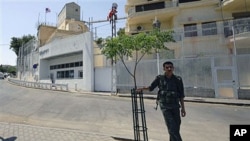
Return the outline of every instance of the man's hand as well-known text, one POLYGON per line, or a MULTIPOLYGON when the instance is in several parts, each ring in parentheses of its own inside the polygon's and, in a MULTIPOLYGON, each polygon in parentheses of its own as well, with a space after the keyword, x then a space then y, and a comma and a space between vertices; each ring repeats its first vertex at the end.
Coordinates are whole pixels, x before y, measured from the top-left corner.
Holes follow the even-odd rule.
POLYGON ((140 88, 136 89, 136 92, 142 92, 143 90, 143 88, 140 88))
POLYGON ((150 88, 146 87, 142 87, 144 88, 139 88, 135 90, 138 92, 142 92, 144 90, 148 90, 150 88))
POLYGON ((184 117, 186 116, 186 112, 184 108, 181 108, 181 116, 184 117))

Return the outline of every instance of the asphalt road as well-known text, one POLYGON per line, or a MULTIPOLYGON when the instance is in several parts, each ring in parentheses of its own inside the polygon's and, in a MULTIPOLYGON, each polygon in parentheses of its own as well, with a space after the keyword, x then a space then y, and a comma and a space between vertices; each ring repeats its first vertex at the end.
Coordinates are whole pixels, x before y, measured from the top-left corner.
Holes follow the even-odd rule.
MULTIPOLYGON (((106 96, 77 93, 73 93, 35 89, 28 88, 17 86, 10 84, 5 80, 0 80, 0 122, 17 123, 42 126, 47 127, 52 127, 68 129, 75 129, 83 131, 104 134, 119 137, 131 139, 133 138, 133 130, 131 100, 130 98, 119 97, 115 96, 106 96)), ((182 119, 181 133, 184 141, 229 141, 229 124, 250 124, 250 107, 213 104, 186 102, 186 108, 187 116, 182 119)), ((155 111, 153 108, 155 105, 155 100, 145 99, 145 106, 149 140, 166 141, 169 137, 160 110, 155 111)))

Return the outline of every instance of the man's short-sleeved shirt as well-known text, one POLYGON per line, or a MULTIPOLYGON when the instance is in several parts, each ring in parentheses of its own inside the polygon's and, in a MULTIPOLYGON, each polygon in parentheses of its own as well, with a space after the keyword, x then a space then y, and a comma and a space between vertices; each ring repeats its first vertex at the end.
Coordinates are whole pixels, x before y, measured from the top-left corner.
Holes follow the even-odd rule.
POLYGON ((168 91, 173 91, 178 93, 179 98, 183 98, 185 97, 184 92, 184 88, 182 78, 179 76, 173 75, 169 78, 164 75, 158 75, 155 79, 151 84, 149 87, 149 90, 152 91, 157 87, 159 88, 159 91, 163 91, 161 90, 168 91), (164 83, 167 83, 165 84, 164 84, 164 88, 162 88, 160 87, 160 83, 161 79, 164 79, 164 83))

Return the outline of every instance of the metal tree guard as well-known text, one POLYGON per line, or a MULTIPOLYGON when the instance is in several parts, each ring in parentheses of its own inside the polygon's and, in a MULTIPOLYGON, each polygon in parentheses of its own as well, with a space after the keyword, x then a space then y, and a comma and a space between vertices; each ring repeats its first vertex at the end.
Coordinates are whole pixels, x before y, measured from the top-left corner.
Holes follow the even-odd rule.
POLYGON ((133 121, 134 135, 134 139, 135 141, 139 141, 143 140, 144 141, 148 141, 147 127, 146 122, 145 111, 144 107, 143 92, 141 91, 138 92, 134 89, 132 89, 131 92, 132 105, 133 117, 133 121))

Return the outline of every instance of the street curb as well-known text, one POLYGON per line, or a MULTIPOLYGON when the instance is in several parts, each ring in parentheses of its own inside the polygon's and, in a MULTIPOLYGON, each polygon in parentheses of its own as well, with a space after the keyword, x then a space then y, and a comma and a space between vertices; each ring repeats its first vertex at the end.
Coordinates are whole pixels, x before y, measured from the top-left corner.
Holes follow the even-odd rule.
POLYGON ((186 102, 201 103, 216 104, 230 105, 239 106, 250 106, 250 104, 246 103, 235 103, 225 102, 211 101, 201 100, 197 100, 193 99, 195 100, 183 100, 186 102))
MULTIPOLYGON (((223 101, 219 101, 222 99, 211 98, 207 99, 208 98, 192 97, 185 97, 187 98, 183 100, 186 102, 201 103, 216 104, 230 105, 239 106, 250 106, 250 101, 249 101, 245 103, 241 102, 237 102, 237 99, 236 101, 235 99, 236 102, 226 102, 226 99, 223 99, 223 101)), ((144 99, 148 99, 155 100, 156 98, 156 96, 152 95, 144 95, 144 97, 143 95, 144 99)), ((125 95, 121 95, 119 94, 116 96, 121 97, 128 97, 126 98, 132 97, 129 94, 125 95)))

